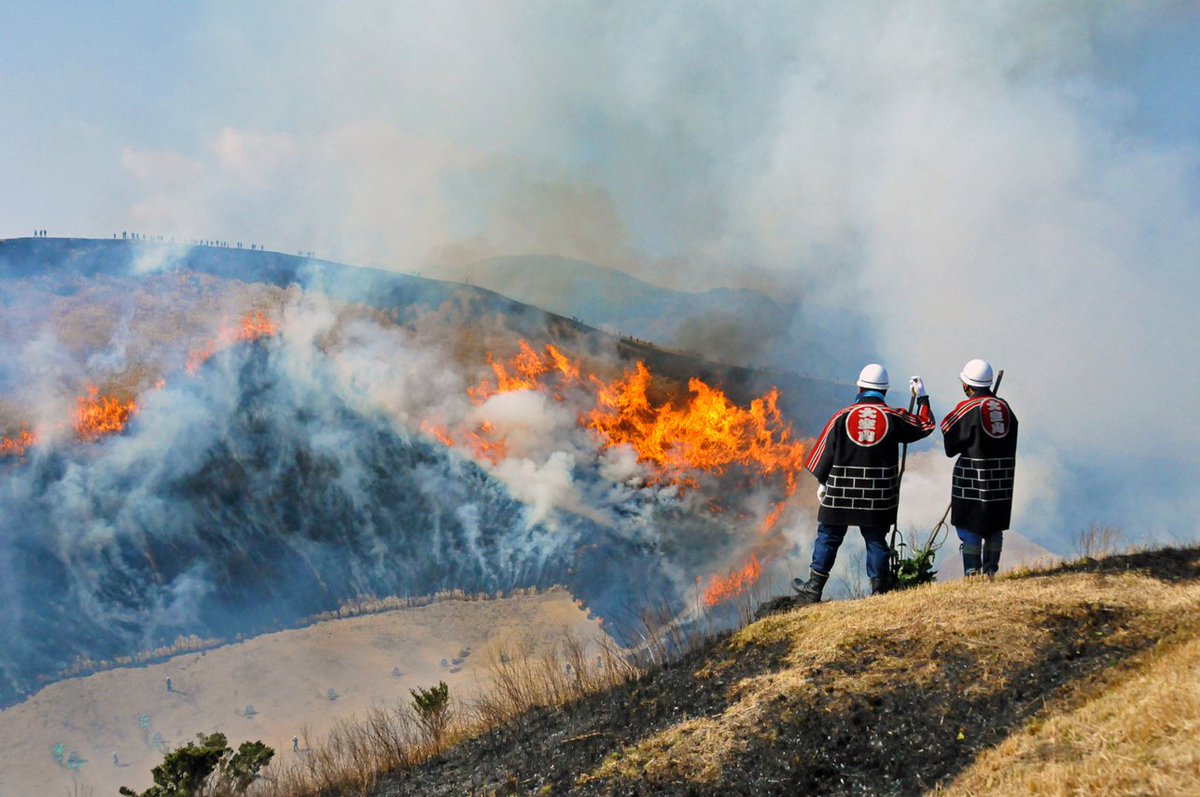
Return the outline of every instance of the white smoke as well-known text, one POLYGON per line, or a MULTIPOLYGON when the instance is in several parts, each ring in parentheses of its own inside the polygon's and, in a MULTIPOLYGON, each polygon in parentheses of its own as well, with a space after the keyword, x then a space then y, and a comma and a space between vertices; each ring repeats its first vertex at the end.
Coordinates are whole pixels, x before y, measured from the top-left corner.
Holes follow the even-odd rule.
MULTIPOLYGON (((590 259, 664 284, 753 286, 843 305, 875 329, 880 355, 898 376, 922 372, 943 414, 958 396, 956 374, 965 360, 981 355, 1008 371, 1004 389, 1022 422, 1022 462, 1057 484, 1062 499, 1018 511, 1018 524, 1046 543, 1107 514, 1159 537, 1194 514, 1200 431, 1160 419, 1186 417, 1200 345, 1190 326, 1200 243, 1195 146, 1148 123, 1156 83, 1127 80, 1176 29, 1196 29, 1195 7, 1169 2, 1119 6, 1014 0, 974 5, 922 2, 881 5, 864 1, 747 7, 691 3, 563 5, 558 3, 358 4, 354 14, 318 6, 281 24, 275 11, 250 5, 207 8, 194 33, 203 51, 223 51, 208 78, 217 86, 254 86, 222 99, 217 116, 243 121, 199 131, 208 144, 190 152, 129 145, 123 159, 144 190, 129 212, 131 223, 181 235, 201 224, 241 240, 295 241, 333 257, 403 269, 495 254, 549 253, 590 259)), ((845 362, 842 377, 851 378, 861 363, 845 362)))

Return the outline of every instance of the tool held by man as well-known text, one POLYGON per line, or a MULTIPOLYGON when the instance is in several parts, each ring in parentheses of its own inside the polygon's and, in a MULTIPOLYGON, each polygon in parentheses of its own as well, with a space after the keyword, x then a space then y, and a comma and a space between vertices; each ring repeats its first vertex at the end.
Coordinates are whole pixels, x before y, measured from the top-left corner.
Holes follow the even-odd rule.
MULTIPOLYGON (((893 589, 899 584, 900 556, 897 546, 898 524, 898 511, 899 493, 906 466, 908 444, 906 441, 902 446, 900 465, 897 477, 897 520, 893 522, 889 542, 889 550, 888 571, 881 591, 885 592, 893 589)), ((914 376, 910 381, 910 397, 908 412, 912 413, 918 397, 918 388, 922 395, 926 395, 922 379, 918 376, 914 376)))

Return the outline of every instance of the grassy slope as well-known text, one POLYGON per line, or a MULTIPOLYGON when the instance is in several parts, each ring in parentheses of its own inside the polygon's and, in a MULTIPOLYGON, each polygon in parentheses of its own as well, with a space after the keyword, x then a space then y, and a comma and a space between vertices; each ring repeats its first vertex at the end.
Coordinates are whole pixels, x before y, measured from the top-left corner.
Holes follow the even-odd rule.
POLYGON ((1200 548, 1138 554, 988 582, 960 581, 862 600, 832 603, 772 616, 712 644, 676 665, 561 710, 533 712, 390 782, 377 794, 558 793, 587 794, 920 794, 935 790, 953 794, 1196 794, 1200 762, 1195 743, 1200 705, 1200 548))

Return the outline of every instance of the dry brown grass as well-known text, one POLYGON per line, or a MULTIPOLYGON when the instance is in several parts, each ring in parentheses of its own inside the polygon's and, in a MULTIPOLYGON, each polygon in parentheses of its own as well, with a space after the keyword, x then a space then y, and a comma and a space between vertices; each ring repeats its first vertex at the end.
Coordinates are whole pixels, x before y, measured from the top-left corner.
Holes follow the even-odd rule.
POLYGON ((536 652, 534 644, 497 645, 482 652, 488 668, 488 686, 479 697, 465 704, 452 697, 447 729, 434 737, 421 723, 411 705, 403 704, 388 708, 375 708, 364 719, 351 719, 337 724, 327 738, 312 746, 306 734, 302 741, 306 753, 295 762, 271 768, 252 790, 258 797, 305 797, 371 794, 386 773, 414 767, 435 755, 536 708, 560 707, 587 695, 615 686, 636 676, 640 671, 620 650, 608 643, 592 644, 566 632, 557 647, 536 652))
POLYGON ((561 706, 587 695, 625 683, 641 671, 625 654, 610 643, 602 643, 596 651, 580 638, 568 635, 564 637, 558 647, 534 653, 528 645, 509 648, 498 646, 489 649, 485 655, 491 681, 490 687, 468 707, 474 729, 479 730, 494 727, 534 708, 561 706))
POLYGON ((1179 644, 1164 644, 1148 653, 1111 688, 1094 694, 1076 709, 1031 722, 1024 729, 985 753, 942 794, 957 797, 1028 795, 1040 797, 1101 794, 1121 797, 1139 795, 1200 795, 1200 638, 1194 637, 1179 644))
MULTIPOLYGON (((717 716, 692 718, 645 739, 634 741, 581 779, 581 783, 648 781, 712 786, 745 747, 747 739, 771 739, 818 700, 830 712, 858 696, 877 695, 898 688, 930 688, 944 667, 969 666, 973 672, 962 698, 1002 693, 1014 685, 1010 681, 1034 668, 1064 628, 1081 628, 1098 615, 1118 620, 1095 644, 1116 650, 1135 649, 1149 640, 1194 637, 1200 629, 1200 586, 1194 582, 1171 584, 1137 573, 1111 575, 1074 573, 1017 579, 956 581, 855 601, 829 603, 767 618, 744 629, 732 638, 727 659, 713 659, 693 674, 700 679, 717 677, 751 649, 784 646, 782 666, 740 681, 732 687, 730 704, 717 716)), ((1183 773, 1194 774, 1196 758, 1184 756, 1174 743, 1194 732, 1200 714, 1194 701, 1190 708, 1180 703, 1173 707, 1181 712, 1170 723, 1162 750, 1183 773)), ((1170 687, 1196 689, 1197 676, 1182 674, 1173 656, 1162 654, 1159 716, 1165 716, 1170 687)), ((1080 714, 1073 736, 1095 756, 1105 756, 1104 736, 1083 736, 1081 729, 1090 720, 1080 714)), ((1142 772, 1127 781, 1161 782, 1151 771, 1159 759, 1148 754, 1142 772)), ((994 793, 988 780, 967 788, 964 794, 994 793)), ((1115 710, 1124 704, 1116 696, 1090 711, 1115 710)), ((1029 793, 1023 780, 1005 794, 1029 793)), ((1132 735, 1128 751, 1142 750, 1142 742, 1132 735)), ((973 727, 960 727, 962 739, 977 732, 973 727)), ((1024 750, 1044 742, 1044 737, 1031 738, 1024 750)), ((1048 790, 1046 794, 1102 792, 1048 790)), ((1154 722, 1137 732, 1147 739, 1154 722)), ((1063 759, 1064 772, 1073 765, 1063 759)))
POLYGON ((311 746, 306 732, 302 740, 304 754, 293 762, 270 768, 266 777, 255 784, 252 793, 264 797, 294 797, 322 795, 368 795, 385 772, 415 765, 462 739, 465 730, 456 712, 452 714, 450 728, 441 740, 433 740, 425 733, 410 706, 399 705, 389 709, 373 708, 364 719, 352 719, 339 722, 319 745, 311 746))

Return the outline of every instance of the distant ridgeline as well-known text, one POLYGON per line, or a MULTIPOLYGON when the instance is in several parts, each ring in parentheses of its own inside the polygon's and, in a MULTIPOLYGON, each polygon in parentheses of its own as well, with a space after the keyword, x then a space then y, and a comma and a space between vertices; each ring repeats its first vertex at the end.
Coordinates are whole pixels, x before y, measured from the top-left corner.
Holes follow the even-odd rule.
MULTIPOLYGON (((613 337, 582 322, 551 313, 484 288, 379 269, 347 265, 269 251, 103 239, 20 238, 0 242, 0 280, 20 279, 54 273, 85 277, 152 274, 160 265, 170 271, 189 270, 222 278, 318 291, 337 301, 361 303, 380 310, 395 313, 402 323, 452 301, 466 301, 475 316, 498 315, 512 332, 534 339, 579 334, 609 339, 613 337)), ((619 339, 616 346, 627 360, 641 359, 657 374, 684 381, 693 376, 722 387, 734 402, 745 403, 774 386, 780 389, 780 410, 802 431, 813 435, 855 388, 782 370, 746 368, 721 364, 657 348, 650 342, 619 339)), ((805 352, 797 351, 796 364, 804 363, 805 352)), ((851 363, 854 374, 860 365, 851 363)))
MULTIPOLYGON (((613 628, 635 629, 645 608, 681 605, 677 572, 690 555, 689 539, 727 544, 733 532, 723 518, 632 491, 614 505, 597 463, 579 463, 573 474, 578 492, 607 514, 560 512, 550 521, 534 516, 484 469, 424 436, 403 434, 386 418, 351 406, 328 387, 335 367, 318 351, 301 378, 283 348, 262 340, 213 352, 207 366, 154 397, 123 430, 96 443, 51 446, 0 459, 0 704, 12 704, 82 659, 111 659, 168 644, 181 635, 228 638, 282 628, 361 596, 416 595, 451 589, 480 593, 564 584, 613 628), (668 544, 653 529, 671 529, 668 544)), ((292 284, 411 318, 467 293, 472 311, 502 316, 507 327, 531 338, 601 333, 489 292, 449 283, 259 251, 181 247, 168 267, 284 287, 292 284)), ((15 280, 42 280, 64 295, 90 280, 129 276, 161 245, 114 241, 25 239, 0 242, 0 302, 9 305, 15 280)), ((761 388, 762 373, 707 364, 623 342, 622 355, 644 359, 661 372, 705 376, 739 398, 761 388)), ((812 381, 780 379, 785 405, 800 430, 810 435, 840 397, 838 387, 812 381)))

